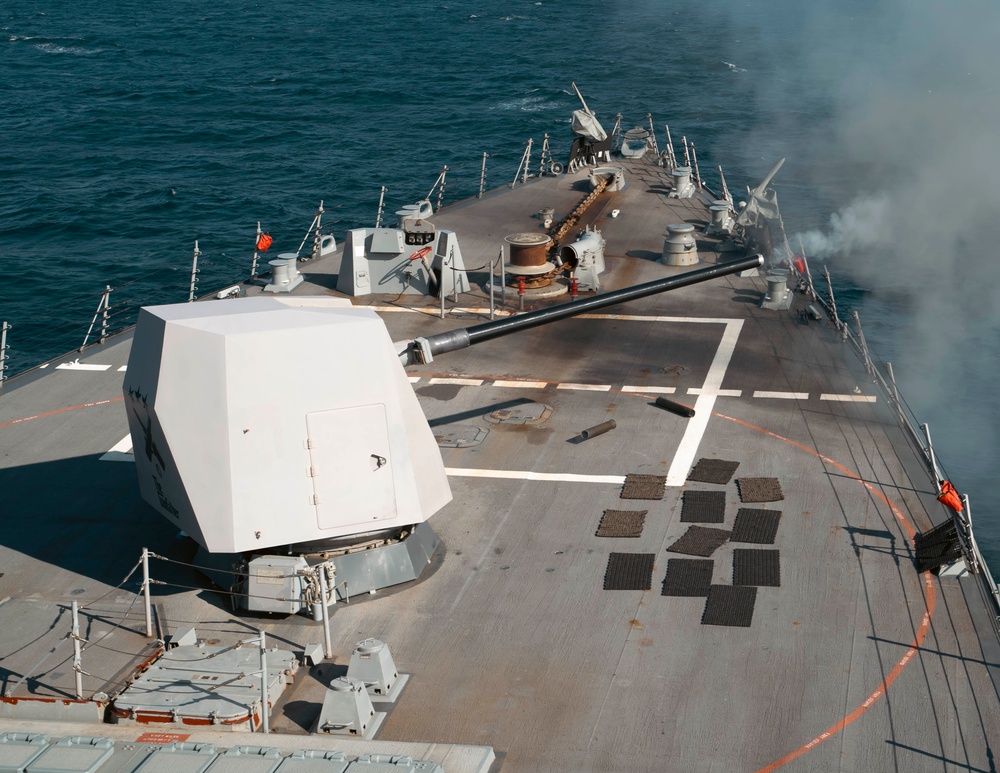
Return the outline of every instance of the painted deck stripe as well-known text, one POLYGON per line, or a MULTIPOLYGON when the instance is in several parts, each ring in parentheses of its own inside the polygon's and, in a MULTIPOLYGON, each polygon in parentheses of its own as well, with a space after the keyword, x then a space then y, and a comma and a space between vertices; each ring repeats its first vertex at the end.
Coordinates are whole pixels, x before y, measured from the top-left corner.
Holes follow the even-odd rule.
POLYGON ((625 475, 594 475, 563 473, 542 473, 533 471, 515 470, 502 470, 459 468, 445 468, 446 475, 457 477, 470 477, 526 480, 552 482, 576 482, 599 483, 620 485, 624 483, 625 475))
POLYGON ((128 435, 123 438, 98 459, 102 461, 111 461, 134 462, 134 457, 131 436, 128 435))
POLYGON ((409 376, 408 379, 410 383, 417 383, 421 380, 421 376, 409 376))
POLYGON ((685 431, 668 471, 666 485, 675 487, 684 485, 693 463, 713 410, 716 399, 737 343, 743 324, 743 320, 725 320, 725 330, 708 372, 700 395, 698 395, 694 406, 695 416, 686 420, 685 431))
POLYGON ((579 384, 573 383, 560 383, 556 385, 556 389, 591 391, 598 391, 603 392, 610 391, 611 385, 579 384))
POLYGON ((626 392, 632 392, 656 394, 672 394, 676 392, 676 387, 670 387, 644 386, 636 385, 624 385, 621 391, 626 392))
POLYGON ((826 394, 821 394, 819 400, 850 402, 861 402, 874 403, 878 399, 874 396, 858 395, 826 394))
POLYGON ((438 378, 430 378, 429 383, 433 385, 436 384, 445 384, 467 386, 480 386, 484 383, 482 379, 476 379, 449 377, 442 377, 438 378))
POLYGON ((800 400, 805 400, 809 398, 809 393, 805 392, 764 391, 754 391, 753 396, 755 398, 797 399, 800 400))
POLYGON ((56 369, 61 370, 97 371, 106 371, 112 367, 109 365, 93 364, 87 363, 71 362, 69 363, 64 363, 57 366, 56 369))
POLYGON ((542 381, 529 381, 507 380, 495 380, 492 386, 507 388, 543 389, 549 386, 548 382, 542 381))
POLYGON ((127 369, 127 365, 124 365, 118 368, 118 372, 125 372, 127 369))
MULTIPOLYGON (((742 397, 742 390, 728 389, 720 389, 714 391, 714 395, 722 397, 742 397)), ((704 394, 707 390, 704 388, 688 388, 687 394, 696 396, 704 394)))

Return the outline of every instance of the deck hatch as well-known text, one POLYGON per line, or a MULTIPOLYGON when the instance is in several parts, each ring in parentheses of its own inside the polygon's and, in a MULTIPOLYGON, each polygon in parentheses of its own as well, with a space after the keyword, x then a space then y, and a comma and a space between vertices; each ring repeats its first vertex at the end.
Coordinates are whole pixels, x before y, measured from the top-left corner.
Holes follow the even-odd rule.
POLYGON ((733 556, 733 586, 759 586, 780 587, 780 562, 778 550, 743 549, 735 549, 733 556))
POLYGON ((739 508, 734 525, 731 538, 732 542, 763 544, 773 544, 781 517, 781 511, 754 508, 739 508))
POLYGON ((688 477, 687 481, 717 484, 728 484, 739 465, 739 462, 717 459, 701 458, 695 465, 688 477))
POLYGON ((714 564, 713 560, 701 559, 675 559, 668 559, 667 571, 662 588, 662 595, 687 597, 698 596, 708 596, 712 579, 714 564))
POLYGON ((721 491, 686 491, 683 495, 683 502, 680 522, 691 523, 723 523, 725 518, 726 493, 721 491))
POLYGON ((701 621, 703 625, 747 627, 751 625, 754 610, 757 588, 752 586, 737 586, 711 585, 701 621))
POLYGON ((596 533, 596 537, 620 537, 635 538, 640 537, 644 526, 645 517, 648 511, 644 510, 635 511, 615 510, 606 510, 601 520, 596 533))
POLYGON ((620 498, 625 499, 658 500, 663 499, 666 483, 666 476, 662 476, 643 474, 627 474, 620 498))
POLYGON ((784 499, 780 481, 776 478, 762 477, 738 478, 737 483, 741 501, 745 503, 780 501, 784 499))
POLYGON ((652 575, 655 559, 655 554, 629 553, 611 553, 609 559, 604 580, 604 590, 650 590, 652 583, 652 575))
POLYGON ((730 532, 727 530, 696 526, 690 526, 687 532, 666 549, 672 552, 705 557, 709 556, 730 538, 730 532))

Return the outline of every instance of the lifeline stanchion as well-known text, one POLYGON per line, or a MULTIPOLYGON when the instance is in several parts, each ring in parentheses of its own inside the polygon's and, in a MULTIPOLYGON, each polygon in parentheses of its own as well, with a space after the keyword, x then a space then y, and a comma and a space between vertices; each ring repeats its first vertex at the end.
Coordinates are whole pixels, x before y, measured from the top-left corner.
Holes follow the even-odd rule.
POLYGON ((72 635, 74 650, 73 665, 73 669, 75 673, 75 687, 77 700, 83 700, 82 673, 82 654, 78 610, 78 602, 74 600, 72 603, 72 635))
POLYGON ((524 309, 525 281, 523 276, 518 276, 518 290, 520 309, 522 312, 524 309))
POLYGON ((142 587, 144 595, 145 617, 145 623, 146 629, 145 634, 148 639, 153 637, 152 623, 150 587, 149 562, 149 554, 148 549, 144 547, 142 551, 143 582, 142 587))
POLYGON ((266 635, 264 631, 259 631, 260 656, 261 670, 261 708, 262 726, 264 734, 269 734, 270 730, 269 725, 269 705, 268 686, 266 658, 266 635))
POLYGON ((327 604, 329 592, 326 572, 328 564, 321 564, 316 567, 319 577, 319 583, 321 591, 321 608, 322 622, 324 630, 324 656, 328 659, 333 659, 333 653, 329 613, 327 604))

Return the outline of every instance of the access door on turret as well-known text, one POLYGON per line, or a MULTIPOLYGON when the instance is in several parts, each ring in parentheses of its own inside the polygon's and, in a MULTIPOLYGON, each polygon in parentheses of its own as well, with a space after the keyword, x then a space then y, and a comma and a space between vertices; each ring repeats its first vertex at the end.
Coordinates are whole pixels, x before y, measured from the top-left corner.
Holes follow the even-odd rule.
POLYGON ((309 413, 306 417, 317 523, 320 529, 337 529, 345 534, 341 527, 366 524, 396 517, 395 493, 385 409, 382 403, 348 408, 309 413))

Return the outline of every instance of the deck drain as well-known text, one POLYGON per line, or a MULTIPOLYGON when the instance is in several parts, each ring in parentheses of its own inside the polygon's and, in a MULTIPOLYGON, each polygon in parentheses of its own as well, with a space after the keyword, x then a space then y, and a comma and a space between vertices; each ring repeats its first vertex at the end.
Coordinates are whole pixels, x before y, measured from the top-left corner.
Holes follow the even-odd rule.
POLYGON ((711 585, 701 623, 707 625, 749 627, 752 621, 757 587, 739 587, 719 585, 711 585))
POLYGON ((730 532, 726 530, 695 526, 691 526, 685 534, 668 547, 666 551, 705 557, 709 556, 730 538, 730 532))
POLYGON ((758 477, 753 478, 741 478, 736 480, 739 491, 741 501, 746 503, 779 501, 785 499, 778 478, 758 477))
POLYGON ((642 474, 627 474, 620 498, 625 499, 660 500, 664 496, 666 481, 666 476, 662 476, 642 474))
POLYGON ((686 480, 691 481, 718 484, 728 484, 739 465, 739 462, 729 461, 717 459, 703 458, 698 461, 686 480))
POLYGON ((733 556, 733 586, 757 586, 780 587, 780 563, 778 550, 742 549, 735 549, 733 556))
POLYGON ((471 425, 455 425, 442 432, 435 432, 435 439, 439 447, 466 448, 478 445, 487 437, 489 430, 471 425))
POLYGON ((596 537, 622 537, 635 538, 640 537, 644 526, 645 517, 648 511, 644 510, 638 511, 606 510, 602 518, 596 533, 596 537))
POLYGON ((710 589, 714 564, 713 560, 699 559, 669 559, 666 576, 663 583, 662 595, 690 597, 695 596, 707 596, 710 589))
POLYGON ((726 493, 721 491, 684 491, 681 517, 681 522, 690 523, 723 523, 725 518, 726 493))
POLYGON ((751 508, 739 508, 736 517, 731 538, 733 542, 765 544, 773 544, 781 516, 781 511, 751 508))
POLYGON ((609 559, 604 580, 604 590, 651 590, 652 574, 655 558, 655 554, 627 553, 611 553, 609 559))
POLYGON ((506 407, 494 411, 486 417, 487 421, 501 425, 523 425, 540 424, 546 421, 554 410, 548 405, 530 402, 520 404, 506 407))

